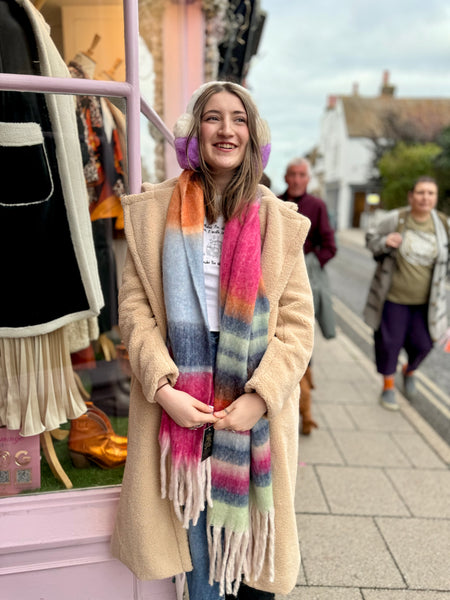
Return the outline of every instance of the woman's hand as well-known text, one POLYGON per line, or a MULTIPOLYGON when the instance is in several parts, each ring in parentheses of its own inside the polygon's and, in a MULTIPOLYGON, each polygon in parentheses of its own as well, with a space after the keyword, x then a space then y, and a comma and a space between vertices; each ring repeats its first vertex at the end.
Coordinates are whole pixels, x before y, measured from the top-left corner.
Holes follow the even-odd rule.
POLYGON ((219 418, 214 425, 215 430, 222 430, 226 429, 234 431, 246 431, 251 429, 267 411, 267 407, 265 402, 261 396, 255 392, 250 393, 245 393, 239 397, 225 409, 214 413, 214 417, 219 418))
POLYGON ((388 234, 385 242, 386 246, 393 248, 397 248, 401 245, 402 241, 402 237, 400 233, 398 232, 393 232, 389 234, 388 234))
POLYGON ((191 428, 199 427, 205 424, 214 423, 219 419, 213 415, 213 407, 205 404, 187 393, 173 388, 169 385, 164 385, 155 395, 155 400, 180 427, 191 428))

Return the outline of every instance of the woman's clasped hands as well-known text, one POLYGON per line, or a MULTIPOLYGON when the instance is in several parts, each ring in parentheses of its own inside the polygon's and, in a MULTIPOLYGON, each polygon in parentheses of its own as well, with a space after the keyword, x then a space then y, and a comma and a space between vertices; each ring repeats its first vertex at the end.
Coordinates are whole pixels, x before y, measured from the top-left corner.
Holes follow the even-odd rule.
POLYGON ((216 430, 246 431, 251 429, 266 412, 267 408, 265 402, 256 392, 244 393, 223 410, 214 412, 214 407, 204 403, 183 391, 177 390, 169 385, 165 385, 155 393, 155 400, 180 427, 195 429, 206 425, 213 424, 216 430))
POLYGON ((213 413, 219 419, 214 425, 214 429, 219 430, 244 431, 251 430, 259 420, 267 411, 267 407, 265 401, 254 391, 249 393, 245 393, 239 397, 224 409, 213 413))

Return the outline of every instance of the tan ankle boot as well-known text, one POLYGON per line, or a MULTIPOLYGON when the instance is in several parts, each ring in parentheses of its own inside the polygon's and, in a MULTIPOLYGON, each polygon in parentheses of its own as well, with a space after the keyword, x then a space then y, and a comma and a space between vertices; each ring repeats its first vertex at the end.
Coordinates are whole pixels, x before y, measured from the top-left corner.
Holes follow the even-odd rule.
POLYGON ((90 462, 94 463, 104 469, 110 469, 124 465, 127 455, 127 448, 120 445, 113 441, 113 435, 104 421, 101 415, 89 407, 87 413, 78 418, 71 421, 68 446, 71 458, 75 467, 80 468, 88 467, 90 462))
POLYGON ((95 412, 103 421, 106 427, 109 434, 110 439, 116 444, 124 448, 127 448, 127 437, 118 435, 114 431, 111 422, 108 416, 102 410, 97 407, 90 401, 86 401, 85 403, 88 408, 91 412, 95 412))
POLYGON ((318 428, 317 423, 312 419, 311 412, 311 391, 314 387, 311 368, 309 366, 300 382, 300 413, 302 422, 301 427, 301 431, 303 435, 310 435, 312 428, 318 428))

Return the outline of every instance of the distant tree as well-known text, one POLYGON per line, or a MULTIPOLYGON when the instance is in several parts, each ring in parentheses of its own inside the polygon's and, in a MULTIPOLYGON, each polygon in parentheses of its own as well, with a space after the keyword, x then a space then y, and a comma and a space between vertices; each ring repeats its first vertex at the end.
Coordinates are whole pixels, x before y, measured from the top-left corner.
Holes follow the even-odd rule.
POLYGON ((382 188, 381 197, 383 207, 389 210, 406 205, 408 192, 417 178, 423 175, 436 176, 434 161, 441 152, 441 147, 434 143, 418 144, 407 144, 403 142, 399 142, 390 150, 384 153, 377 165, 380 175, 382 188))
POLYGON ((440 134, 437 139, 437 143, 439 144, 441 151, 433 160, 433 164, 440 191, 439 198, 438 208, 450 216, 450 127, 446 127, 440 134))
POLYGON ((407 145, 413 145, 429 143, 431 140, 426 128, 421 128, 413 121, 403 118, 398 110, 388 109, 380 114, 381 130, 380 127, 374 129, 369 137, 372 154, 372 161, 369 167, 368 178, 374 188, 379 188, 383 185, 382 176, 379 170, 379 163, 381 159, 385 154, 390 152, 401 142, 407 145))

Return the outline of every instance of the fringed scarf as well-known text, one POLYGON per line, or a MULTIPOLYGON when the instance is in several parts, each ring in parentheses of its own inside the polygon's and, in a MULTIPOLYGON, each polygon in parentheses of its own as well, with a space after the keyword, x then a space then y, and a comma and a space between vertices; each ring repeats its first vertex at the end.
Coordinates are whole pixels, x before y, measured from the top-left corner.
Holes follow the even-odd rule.
MULTIPOLYGON (((261 274, 261 243, 258 201, 252 202, 241 219, 234 218, 226 224, 222 248, 220 274, 221 327, 214 375, 209 336, 203 268, 203 245, 204 209, 203 190, 191 171, 183 171, 171 198, 167 219, 163 255, 164 292, 168 324, 168 345, 180 372, 175 388, 186 392, 218 410, 222 410, 244 393, 244 386, 258 365, 267 347, 269 307, 261 274)), ((258 580, 266 559, 272 581, 274 573, 274 511, 272 489, 269 429, 268 421, 263 418, 249 432, 215 431, 211 458, 201 461, 203 428, 192 430, 180 427, 163 411, 160 432, 162 497, 167 493, 167 463, 170 458, 168 494, 178 517, 187 529, 191 520, 195 524, 206 503, 208 507, 207 530, 210 558, 210 583, 220 582, 220 593, 236 593, 242 579, 258 580)))

